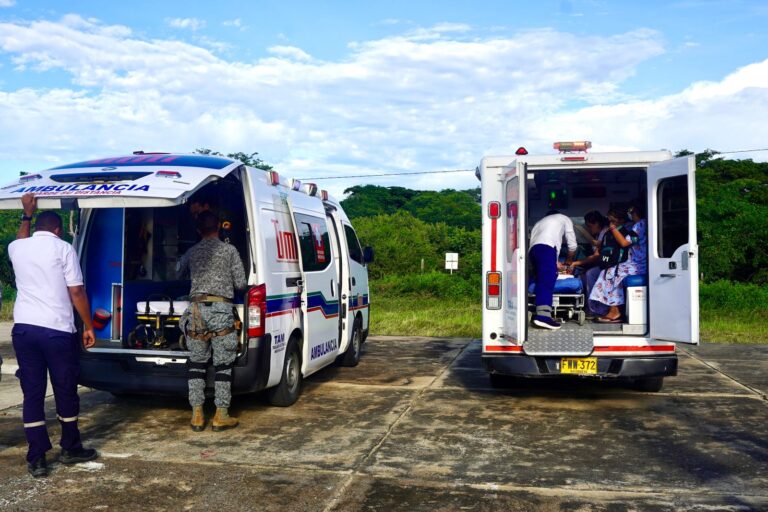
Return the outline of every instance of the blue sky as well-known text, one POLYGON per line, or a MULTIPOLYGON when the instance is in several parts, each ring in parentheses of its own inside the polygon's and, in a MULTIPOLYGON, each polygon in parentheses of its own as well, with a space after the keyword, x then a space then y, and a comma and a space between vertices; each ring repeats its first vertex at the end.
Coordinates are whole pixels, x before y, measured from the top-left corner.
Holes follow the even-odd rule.
MULTIPOLYGON (((22 171, 83 158, 125 153, 137 148, 178 151, 207 147, 225 151, 259 151, 269 163, 300 177, 473 167, 484 154, 508 152, 521 145, 548 152, 552 137, 592 138, 596 149, 745 149, 768 146, 768 30, 768 2, 685 0, 674 2, 550 1, 537 2, 483 1, 293 2, 262 1, 246 2, 135 1, 126 2, 0 0, 0 117, 0 175, 10 177, 22 171)), ((427 176, 412 180, 413 187, 472 186, 470 179, 457 175, 447 182, 427 176)), ((768 152, 744 155, 765 161, 768 152)), ((361 180, 337 183, 337 191, 361 180)), ((378 179, 376 183, 389 186, 394 180, 378 179)))

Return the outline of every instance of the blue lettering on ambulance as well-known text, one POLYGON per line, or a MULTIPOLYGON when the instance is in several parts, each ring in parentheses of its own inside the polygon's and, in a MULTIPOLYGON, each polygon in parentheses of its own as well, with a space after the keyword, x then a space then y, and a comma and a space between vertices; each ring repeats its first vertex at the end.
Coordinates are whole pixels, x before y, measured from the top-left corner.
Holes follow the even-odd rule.
POLYGON ((322 343, 319 345, 312 347, 311 354, 311 359, 313 360, 328 354, 336 350, 337 348, 337 341, 335 338, 322 343))
POLYGON ((134 189, 134 191, 149 191, 150 186, 148 185, 143 185, 134 189))

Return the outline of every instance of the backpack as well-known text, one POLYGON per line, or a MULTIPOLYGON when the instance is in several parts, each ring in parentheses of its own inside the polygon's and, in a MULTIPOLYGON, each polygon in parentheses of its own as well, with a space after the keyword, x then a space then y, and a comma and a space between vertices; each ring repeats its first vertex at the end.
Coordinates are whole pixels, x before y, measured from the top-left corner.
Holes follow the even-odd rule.
MULTIPOLYGON (((628 260, 630 248, 632 246, 621 247, 610 231, 605 234, 600 252, 600 258, 599 265, 601 269, 605 269, 616 266, 628 260)), ((624 237, 628 235, 634 237, 638 237, 633 231, 622 226, 618 228, 620 234, 624 237)))

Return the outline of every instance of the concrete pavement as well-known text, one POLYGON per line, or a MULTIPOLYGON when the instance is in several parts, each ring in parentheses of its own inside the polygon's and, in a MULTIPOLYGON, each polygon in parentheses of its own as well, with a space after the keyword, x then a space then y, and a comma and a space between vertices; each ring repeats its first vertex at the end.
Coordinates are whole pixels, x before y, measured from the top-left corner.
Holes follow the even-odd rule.
MULTIPOLYGON (((329 368, 310 378, 298 403, 288 408, 271 408, 258 396, 238 397, 232 407, 242 425, 229 433, 191 432, 185 399, 151 398, 117 399, 104 392, 82 390, 82 428, 85 439, 103 453, 101 459, 82 468, 57 465, 48 480, 34 480, 27 476, 23 461, 25 447, 18 405, 0 411, 0 510, 45 510, 65 506, 74 510, 168 510, 217 507, 227 510, 688 510, 759 510, 768 508, 768 403, 765 396, 768 367, 768 346, 711 345, 680 351, 680 376, 667 379, 663 392, 645 395, 614 384, 581 381, 523 382, 503 391, 492 389, 479 361, 480 343, 464 339, 374 337, 366 344, 361 364, 355 368, 329 368)), ((58 429, 52 402, 48 406, 49 428, 54 436, 58 429)), ((6 383, 16 379, 4 374, 0 395, 7 393, 6 383)))

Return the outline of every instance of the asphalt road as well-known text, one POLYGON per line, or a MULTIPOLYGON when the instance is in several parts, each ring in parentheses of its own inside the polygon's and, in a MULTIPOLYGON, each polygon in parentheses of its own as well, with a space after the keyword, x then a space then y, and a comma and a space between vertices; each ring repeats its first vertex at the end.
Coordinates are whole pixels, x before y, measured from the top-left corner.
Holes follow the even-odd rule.
MULTIPOLYGON (((668 379, 661 394, 642 394, 616 385, 575 381, 521 383, 502 391, 491 389, 479 362, 479 342, 461 339, 373 337, 367 342, 361 364, 355 368, 330 368, 308 379, 300 402, 289 408, 271 408, 259 396, 239 397, 232 406, 242 425, 233 431, 193 433, 188 426, 189 412, 184 399, 139 398, 117 399, 107 393, 83 389, 81 425, 85 441, 103 453, 99 461, 71 468, 55 463, 49 479, 33 480, 26 472, 17 381, 7 373, 0 384, 0 504, 1 510, 207 510, 362 510, 407 511, 492 510, 768 510, 768 346, 709 345, 680 352, 680 376, 668 379)), ((52 399, 47 412, 51 434, 59 435, 52 399)))

